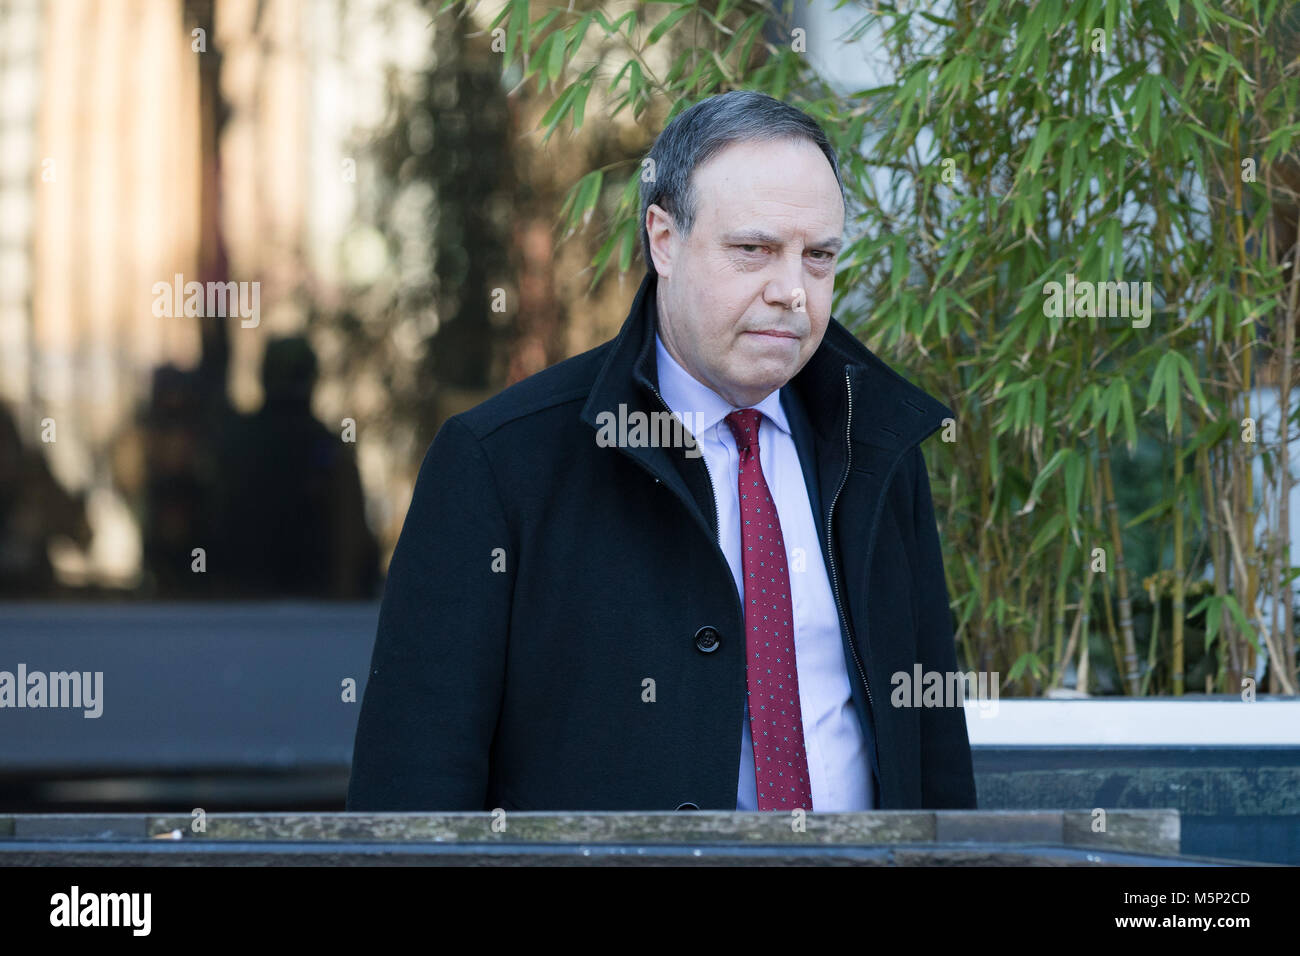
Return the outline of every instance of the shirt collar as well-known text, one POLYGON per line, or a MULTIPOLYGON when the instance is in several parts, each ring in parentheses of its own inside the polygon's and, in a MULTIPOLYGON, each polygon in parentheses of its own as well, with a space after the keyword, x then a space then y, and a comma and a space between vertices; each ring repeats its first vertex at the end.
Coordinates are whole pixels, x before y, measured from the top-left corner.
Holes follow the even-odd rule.
MULTIPOLYGON (((701 434, 721 422, 730 412, 740 408, 730 404, 710 388, 697 380, 676 361, 667 350, 656 331, 655 337, 658 383, 662 399, 672 411, 681 415, 692 413, 701 434)), ((753 407, 773 422, 784 432, 790 434, 790 429, 778 388, 753 407)))

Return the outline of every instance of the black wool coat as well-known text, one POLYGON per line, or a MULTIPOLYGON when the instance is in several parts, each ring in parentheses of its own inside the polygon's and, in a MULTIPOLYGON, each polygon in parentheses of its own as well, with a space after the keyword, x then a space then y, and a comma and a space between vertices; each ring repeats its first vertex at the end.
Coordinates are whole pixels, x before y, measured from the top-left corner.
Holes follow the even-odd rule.
MULTIPOLYGON (((656 384, 654 273, 648 273, 617 338, 532 376, 443 424, 425 456, 385 585, 373 655, 357 727, 347 807, 354 811, 735 809, 746 688, 743 608, 717 537, 714 497, 705 461, 682 447, 605 447, 596 441, 600 412, 665 412, 656 384)), ((952 622, 927 472, 919 445, 952 414, 946 406, 901 378, 833 319, 813 357, 782 392, 818 525, 821 549, 839 608, 846 666, 869 746, 879 809, 976 807, 970 748, 962 707, 891 707, 892 674, 956 671, 952 622)))

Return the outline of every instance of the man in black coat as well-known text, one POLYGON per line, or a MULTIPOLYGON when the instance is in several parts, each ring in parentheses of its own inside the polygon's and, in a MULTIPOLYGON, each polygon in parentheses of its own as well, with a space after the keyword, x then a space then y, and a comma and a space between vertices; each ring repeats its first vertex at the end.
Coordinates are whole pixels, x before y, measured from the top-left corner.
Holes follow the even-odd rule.
POLYGON ((835 810, 975 807, 971 757, 962 702, 893 692, 916 674, 950 683, 957 668, 948 598, 922 443, 952 411, 892 371, 829 315, 844 223, 844 193, 836 156, 815 120, 767 95, 737 91, 706 100, 677 116, 655 142, 642 186, 642 244, 648 270, 617 338, 530 377, 445 423, 428 450, 390 567, 356 738, 347 809, 359 811, 790 809, 835 810))

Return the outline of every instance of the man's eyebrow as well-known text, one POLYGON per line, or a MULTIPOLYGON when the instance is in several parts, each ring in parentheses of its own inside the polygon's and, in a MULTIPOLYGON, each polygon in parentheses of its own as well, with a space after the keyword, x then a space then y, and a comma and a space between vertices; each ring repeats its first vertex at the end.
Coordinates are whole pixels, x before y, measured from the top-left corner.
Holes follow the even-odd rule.
MULTIPOLYGON (((782 243, 782 239, 778 236, 758 229, 737 230, 726 234, 722 237, 724 242, 730 244, 761 244, 778 245, 782 243)), ((813 248, 822 249, 837 253, 842 248, 843 242, 839 237, 830 237, 812 244, 813 248)))

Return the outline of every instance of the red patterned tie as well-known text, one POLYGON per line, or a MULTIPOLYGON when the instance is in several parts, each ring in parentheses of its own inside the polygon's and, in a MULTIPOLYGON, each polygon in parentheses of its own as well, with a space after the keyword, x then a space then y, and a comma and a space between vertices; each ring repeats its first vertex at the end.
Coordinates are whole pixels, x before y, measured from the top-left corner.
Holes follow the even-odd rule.
POLYGON ((739 481, 745 609, 747 687, 759 810, 813 809, 806 758, 795 653, 792 606, 785 550, 779 517, 762 472, 758 441, 761 413, 751 407, 728 414, 725 419, 735 437, 739 454, 739 481))

